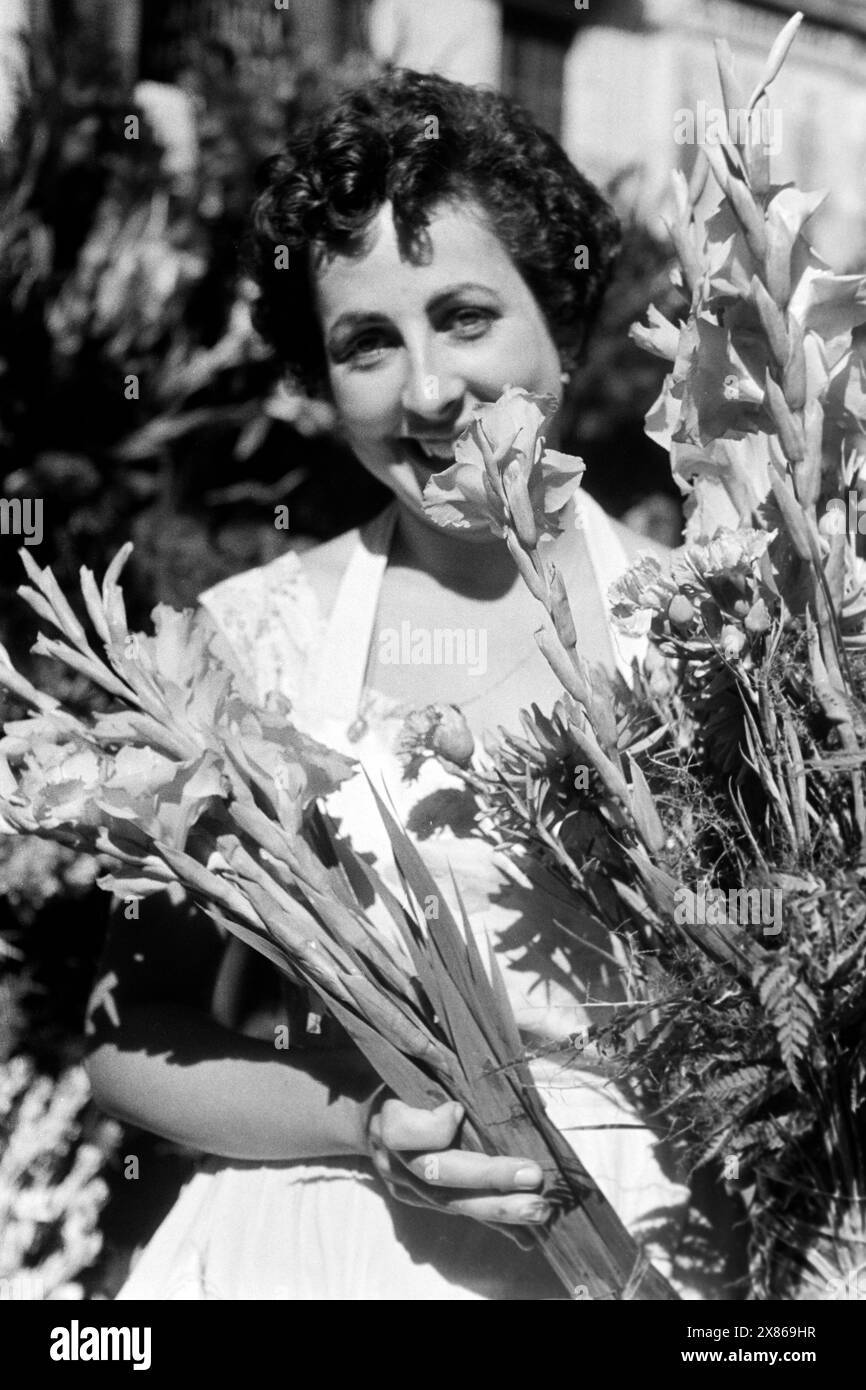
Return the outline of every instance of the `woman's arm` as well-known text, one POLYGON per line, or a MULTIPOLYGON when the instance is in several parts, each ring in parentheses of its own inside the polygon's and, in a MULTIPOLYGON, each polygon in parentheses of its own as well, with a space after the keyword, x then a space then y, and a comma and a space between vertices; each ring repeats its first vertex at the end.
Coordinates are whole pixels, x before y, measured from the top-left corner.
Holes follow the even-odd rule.
POLYGON ((227 1158, 262 1161, 284 1161, 363 1153, 364 1147, 361 1103, 377 1084, 357 1053, 294 1054, 289 1063, 270 1044, 228 1031, 188 1006, 163 1003, 131 1009, 118 1036, 93 1048, 87 1066, 95 1101, 110 1115, 195 1149, 227 1158))
POLYGON ((208 1012, 224 944, 213 927, 190 906, 171 907, 165 894, 140 903, 141 920, 127 921, 119 907, 114 911, 97 982, 88 1007, 88 1072, 96 1104, 117 1118, 193 1148, 230 1159, 285 1162, 343 1155, 370 1155, 381 1177, 397 1197, 490 1222, 510 1224, 546 1221, 550 1210, 535 1194, 544 1176, 536 1164, 517 1158, 493 1158, 452 1148, 459 1132, 460 1111, 448 1104, 435 1111, 418 1110, 382 1096, 370 1115, 368 1102, 379 1082, 359 1052, 285 1050, 224 1028, 208 1012))
POLYGON ((376 1077, 357 1052, 287 1052, 266 1041, 249 1038, 218 1024, 209 1016, 209 1004, 224 944, 213 927, 189 906, 171 907, 165 894, 140 902, 141 920, 127 921, 120 909, 115 910, 88 1013, 89 1053, 87 1067, 95 1100, 108 1114, 194 1148, 224 1157, 259 1161, 303 1159, 363 1153, 362 1105, 376 1085, 376 1077))

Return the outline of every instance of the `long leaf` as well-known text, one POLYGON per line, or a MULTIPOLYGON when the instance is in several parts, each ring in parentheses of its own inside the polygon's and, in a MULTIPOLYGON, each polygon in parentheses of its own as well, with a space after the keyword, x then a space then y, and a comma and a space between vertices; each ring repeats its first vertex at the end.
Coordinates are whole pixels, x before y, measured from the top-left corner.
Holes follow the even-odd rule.
POLYGON ((409 1105, 431 1109, 452 1098, 439 1081, 433 1078, 372 1027, 352 1009, 333 999, 328 999, 328 1008, 373 1067, 384 1083, 401 1099, 409 1105))

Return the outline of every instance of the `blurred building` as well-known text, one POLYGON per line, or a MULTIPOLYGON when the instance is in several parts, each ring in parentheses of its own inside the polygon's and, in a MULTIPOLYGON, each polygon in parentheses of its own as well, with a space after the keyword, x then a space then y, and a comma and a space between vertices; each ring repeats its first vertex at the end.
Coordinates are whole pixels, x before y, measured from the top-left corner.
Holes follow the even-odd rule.
MULTIPOLYGON (((634 167, 636 196, 646 216, 654 215, 666 193, 671 167, 691 168, 696 146, 677 142, 684 110, 696 111, 698 102, 720 105, 713 39, 728 39, 746 89, 752 88, 775 36, 796 7, 793 3, 743 3, 735 0, 537 0, 372 0, 370 38, 378 55, 421 69, 441 71, 460 80, 493 84, 522 101, 560 138, 571 157, 589 174, 602 182, 625 168, 634 167)), ((777 182, 793 179, 806 188, 828 188, 832 195, 814 223, 817 240, 828 257, 841 266, 866 249, 866 5, 863 0, 799 0, 806 18, 772 94, 772 113, 778 122, 779 151, 772 168, 777 182)))
MULTIPOLYGON (((288 46, 327 62, 337 62, 353 47, 368 45, 378 59, 501 88, 528 106, 540 121, 560 137, 574 161, 601 182, 629 167, 636 201, 647 218, 657 213, 673 166, 690 168, 696 145, 677 141, 679 113, 719 101, 712 40, 728 39, 746 88, 753 84, 773 39, 795 6, 775 0, 747 4, 744 0, 167 0, 69 0, 84 21, 107 26, 128 76, 169 83, 182 64, 186 44, 204 37, 230 61, 256 65, 266 83, 271 57, 288 46)), ((806 19, 771 98, 780 123, 775 178, 832 190, 832 198, 816 219, 819 245, 838 266, 853 260, 866 246, 866 5, 863 0, 799 0, 806 19)), ((12 30, 27 13, 36 19, 53 0, 3 0, 0 34, 0 62, 13 51, 12 30)))

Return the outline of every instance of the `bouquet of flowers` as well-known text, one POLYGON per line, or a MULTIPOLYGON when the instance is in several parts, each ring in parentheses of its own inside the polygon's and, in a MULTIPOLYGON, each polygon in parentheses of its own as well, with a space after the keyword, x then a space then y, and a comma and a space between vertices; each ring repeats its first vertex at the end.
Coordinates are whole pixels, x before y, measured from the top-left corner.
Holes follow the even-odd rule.
POLYGON ((615 1044, 618 1071, 639 1087, 685 1144, 694 1170, 709 1167, 740 1195, 749 1238, 753 1297, 853 1297, 866 1286, 866 1032, 866 663, 866 567, 856 551, 857 496, 866 427, 866 278, 833 274, 803 232, 821 197, 772 183, 759 114, 801 20, 798 14, 783 29, 750 98, 741 92, 727 45, 716 46, 728 126, 699 156, 690 182, 675 174, 677 210, 671 229, 688 306, 679 325, 652 310, 634 337, 673 364, 646 428, 669 452, 673 474, 688 498, 685 546, 668 565, 644 555, 610 592, 611 612, 624 633, 647 637, 650 654, 628 687, 582 661, 563 579, 544 553, 538 491, 546 425, 555 403, 514 391, 479 416, 459 447, 455 466, 429 480, 424 504, 440 524, 458 526, 480 514, 505 541, 547 620, 536 636, 564 690, 552 714, 523 713, 524 737, 504 733, 490 769, 466 769, 497 843, 532 854, 538 876, 563 881, 628 947, 635 1002, 589 1035, 615 1044), (700 228, 694 210, 710 174, 719 188, 718 204, 700 228))
POLYGON ((49 569, 40 569, 25 548, 20 552, 31 583, 19 590, 34 611, 62 636, 40 635, 34 649, 87 677, 116 706, 81 719, 18 674, 0 647, 0 684, 31 710, 25 719, 7 721, 0 744, 0 831, 38 836, 109 859, 115 869, 98 880, 105 889, 133 899, 180 887, 222 928, 263 954, 335 1019, 388 1086, 407 1103, 430 1108, 450 1098, 465 1107, 463 1143, 489 1153, 522 1153, 542 1164, 554 1217, 536 1238, 572 1297, 663 1299, 677 1296, 641 1252, 574 1153, 547 1117, 532 1079, 494 957, 483 961, 465 916, 458 925, 418 854, 380 796, 375 793, 406 893, 400 902, 338 835, 317 802, 355 771, 354 764, 293 727, 288 702, 277 694, 261 709, 243 699, 232 670, 210 650, 211 633, 202 614, 157 606, 153 636, 129 631, 119 578, 131 546, 126 544, 109 567, 100 590, 86 567, 81 572, 82 601, 106 655, 100 657, 49 569), (390 934, 376 927, 364 904, 372 894, 391 920, 390 934))

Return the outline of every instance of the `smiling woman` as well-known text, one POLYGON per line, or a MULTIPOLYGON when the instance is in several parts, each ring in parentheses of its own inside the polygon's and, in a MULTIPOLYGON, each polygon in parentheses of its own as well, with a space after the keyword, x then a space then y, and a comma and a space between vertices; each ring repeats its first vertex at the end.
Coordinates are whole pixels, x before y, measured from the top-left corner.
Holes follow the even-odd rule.
MULTIPOLYGON (((518 1024, 527 1040, 558 1041, 600 1020, 625 997, 616 946, 595 921, 535 887, 476 834, 478 809, 464 782, 429 760, 412 783, 402 775, 401 734, 407 716, 441 719, 458 705, 466 747, 534 701, 550 709, 561 687, 529 636, 539 615, 504 542, 469 516, 456 530, 438 524, 424 485, 454 462, 455 440, 508 385, 546 401, 536 413, 553 445, 563 376, 576 368, 612 265, 618 234, 615 215, 548 136, 497 95, 402 71, 342 96, 268 165, 254 213, 253 261, 260 289, 257 321, 294 377, 329 395, 358 462, 389 486, 392 504, 366 528, 235 577, 200 596, 225 650, 253 698, 288 697, 298 727, 357 758, 361 769, 327 802, 342 831, 396 891, 400 890, 363 773, 386 790, 446 896, 455 885, 475 931, 499 957, 518 1024)), ((537 1255, 501 1232, 549 1221, 539 1166, 519 1156, 492 1158, 460 1148, 461 1115, 451 1107, 421 1112, 382 1093, 356 1055, 337 1045, 308 1001, 293 1001, 292 1047, 275 1051, 273 1040, 286 1032, 278 1001, 251 1001, 238 982, 244 949, 230 951, 215 975, 209 1018, 195 1012, 207 972, 193 968, 185 1003, 182 964, 164 972, 141 958, 119 924, 107 960, 130 1007, 98 1042, 91 1068, 95 1092, 107 1108, 210 1153, 140 1260, 120 1297, 344 1299, 544 1299, 564 1296, 537 1255)), ((663 1147, 627 1098, 589 1069, 557 1061, 537 1074, 551 1113, 623 1221, 675 1280, 690 1283, 679 1248, 688 1220, 689 1192, 664 1169, 663 1147)), ((612 639, 605 594, 636 548, 590 499, 576 495, 552 529, 549 551, 575 599, 577 640, 583 657, 626 675, 629 657, 612 639)))
POLYGON ((417 515, 424 516, 422 494, 431 473, 453 463, 455 441, 470 422, 473 407, 497 397, 503 383, 519 380, 532 392, 557 395, 561 390, 561 362, 543 314, 526 283, 478 206, 439 204, 431 212, 427 238, 429 253, 419 265, 401 258, 393 208, 389 202, 379 211, 364 237, 364 250, 351 259, 339 255, 321 266, 316 276, 317 307, 324 330, 331 393, 349 442, 358 459, 417 515))

